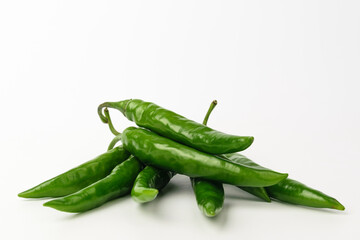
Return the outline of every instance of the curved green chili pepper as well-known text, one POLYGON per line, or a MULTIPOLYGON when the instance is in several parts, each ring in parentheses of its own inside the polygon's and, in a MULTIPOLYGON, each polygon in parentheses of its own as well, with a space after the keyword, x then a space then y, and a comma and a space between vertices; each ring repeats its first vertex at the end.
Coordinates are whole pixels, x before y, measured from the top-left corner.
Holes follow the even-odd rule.
MULTIPOLYGON (((320 208, 330 208, 340 210, 345 210, 344 206, 335 199, 317 190, 311 188, 295 180, 287 178, 280 182, 271 186, 265 187, 241 187, 242 189, 263 199, 266 200, 270 197, 284 202, 300 205, 313 207, 320 208)), ((258 168, 264 168, 244 156, 240 154, 223 154, 230 160, 248 166, 258 166, 258 168)))
POLYGON ((46 181, 30 189, 25 191, 18 194, 19 197, 28 198, 57 197, 65 196, 72 193, 76 192, 81 189, 103 178, 109 174, 114 167, 127 159, 131 155, 121 146, 102 154, 95 158, 53 178, 46 181))
POLYGON ((318 208, 330 208, 339 210, 343 210, 346 208, 342 204, 335 199, 317 190, 311 188, 300 182, 290 179, 285 179, 277 184, 265 188, 269 195, 273 198, 288 203, 306 206, 318 208))
POLYGON ((128 127, 122 134, 122 141, 125 149, 144 163, 162 169, 178 173, 187 175, 191 177, 202 177, 206 179, 237 185, 248 186, 269 186, 277 183, 287 177, 287 174, 279 173, 274 171, 255 168, 233 163, 212 155, 204 153, 171 140, 160 136, 148 130, 132 127, 128 127))
POLYGON ((249 147, 255 138, 247 136, 238 136, 226 134, 212 129, 199 123, 190 120, 173 112, 160 107, 152 103, 136 99, 132 100, 126 100, 118 102, 105 102, 98 107, 98 113, 101 119, 105 124, 109 121, 102 113, 102 108, 108 107, 120 110, 129 120, 134 121, 137 125, 151 130, 163 136, 204 152, 214 154, 218 154, 241 151, 249 147))
POLYGON ((224 200, 224 193, 223 184, 219 182, 215 182, 207 180, 200 178, 191 178, 192 185, 196 198, 197 203, 200 210, 208 217, 213 217, 217 215, 222 209, 224 200))
POLYGON ((155 199, 161 189, 165 187, 174 175, 172 172, 165 170, 158 169, 154 167, 150 166, 146 166, 137 176, 132 189, 131 194, 132 197, 136 202, 143 203, 151 201, 155 199))
MULTIPOLYGON (((239 187, 246 191, 267 201, 269 201, 270 197, 281 201, 294 204, 307 206, 319 208, 331 208, 339 210, 344 210, 344 206, 335 199, 317 190, 311 188, 297 181, 287 178, 280 182, 271 186, 265 187, 239 187)), ((248 166, 258 167, 259 169, 264 168, 242 155, 237 153, 238 154, 224 154, 223 156, 228 158, 230 162, 231 161, 248 166)))
POLYGON ((44 206, 51 207, 60 211, 76 213, 86 211, 98 207, 111 200, 124 195, 130 192, 133 183, 138 173, 141 171, 142 165, 136 158, 130 157, 129 159, 118 165, 114 168, 110 175, 77 192, 67 196, 44 203, 44 206))

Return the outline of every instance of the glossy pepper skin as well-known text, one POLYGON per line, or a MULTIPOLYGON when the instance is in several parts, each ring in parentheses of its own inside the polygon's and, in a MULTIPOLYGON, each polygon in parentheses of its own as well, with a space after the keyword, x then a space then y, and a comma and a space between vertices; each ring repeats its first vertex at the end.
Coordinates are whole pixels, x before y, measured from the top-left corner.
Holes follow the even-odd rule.
POLYGON ((205 153, 160 136, 148 130, 132 127, 128 127, 122 134, 122 141, 125 149, 147 165, 154 166, 158 168, 186 175, 192 177, 202 177, 206 179, 237 185, 248 186, 269 186, 277 183, 287 177, 287 174, 280 173, 269 170, 257 169, 233 163, 209 154, 205 153))
POLYGON ((254 138, 250 136, 238 136, 226 134, 212 129, 199 123, 193 121, 173 112, 163 108, 150 102, 145 102, 138 99, 134 99, 117 102, 105 102, 98 107, 98 113, 104 123, 107 123, 107 119, 102 113, 102 108, 108 107, 118 109, 130 120, 135 122, 139 126, 150 130, 162 136, 204 152, 212 154, 218 154, 242 151, 249 147, 253 143, 254 138))
POLYGON ((87 186, 103 178, 109 174, 115 166, 126 160, 130 155, 124 148, 120 146, 113 149, 101 155, 70 170, 44 182, 30 189, 18 194, 19 197, 28 198, 57 197, 65 196, 74 193, 87 186))
POLYGON ((222 209, 224 201, 224 193, 223 184, 219 182, 216 182, 200 178, 191 178, 191 182, 194 193, 196 198, 197 204, 200 210, 205 216, 210 217, 214 217, 219 214, 222 209))
MULTIPOLYGON (((146 166, 138 175, 135 180, 131 193, 132 198, 136 201, 140 203, 144 203, 149 202, 155 199, 162 188, 165 187, 170 180, 175 174, 169 171, 158 169, 154 167, 150 166, 146 166)), ((108 150, 113 148, 117 142, 121 140, 121 135, 114 127, 111 120, 107 107, 104 111, 105 116, 108 120, 108 125, 110 130, 115 136, 109 145, 108 150)))
MULTIPOLYGON (((344 206, 335 199, 319 191, 309 187, 304 184, 292 179, 287 178, 280 182, 271 186, 265 187, 239 187, 248 192, 265 200, 266 201, 270 201, 270 197, 288 203, 312 207, 321 208, 330 208, 340 210, 345 210, 344 206)), ((243 155, 237 153, 235 154, 224 154, 223 156, 228 158, 231 161, 237 162, 249 166, 256 166, 259 168, 264 168, 257 164, 243 155)))
POLYGON ((150 166, 146 166, 138 175, 135 180, 131 193, 132 198, 137 202, 142 203, 149 202, 155 199, 161 189, 165 187, 174 175, 171 171, 163 170, 150 166))
MULTIPOLYGON (((256 167, 260 166, 243 156, 243 155, 235 153, 230 153, 226 155, 228 156, 222 155, 220 156, 224 158, 226 157, 228 161, 231 161, 238 164, 244 164, 252 167, 256 167)), ((268 202, 272 202, 266 191, 263 187, 238 187, 245 191, 262 199, 268 202)), ((203 122, 203 124, 206 125, 210 115, 217 104, 217 103, 216 99, 211 103, 203 122)), ((223 188, 222 184, 218 184, 214 185, 210 180, 207 184, 212 184, 212 188, 217 188, 218 192, 222 191, 218 188, 221 188, 223 193, 223 188)), ((204 205, 203 206, 207 204, 205 197, 204 199, 199 206, 200 209, 207 209, 203 207, 200 205, 204 205)), ((218 203, 218 207, 222 207, 222 204, 218 203)), ((206 180, 202 180, 203 182, 206 180)))
POLYGON ((66 212, 77 213, 87 211, 100 206, 109 201, 118 197, 128 194, 137 175, 142 170, 142 165, 135 157, 130 157, 129 159, 116 166, 110 174, 106 177, 79 191, 70 195, 44 203, 44 206, 51 207, 58 210, 66 212))
POLYGON ((346 208, 342 204, 335 199, 319 191, 309 187, 304 184, 292 179, 286 179, 275 185, 265 188, 269 195, 273 198, 288 203, 306 206, 318 208, 328 208, 340 210, 344 210, 346 208))
MULTIPOLYGON (((220 155, 222 156, 221 157, 225 158, 229 161, 251 167, 265 170, 265 171, 270 169, 268 169, 263 167, 254 162, 243 155, 238 153, 231 153, 227 154, 220 155)), ((271 202, 271 200, 266 191, 263 187, 251 187, 237 186, 241 189, 249 193, 266 201, 267 202, 271 202)))

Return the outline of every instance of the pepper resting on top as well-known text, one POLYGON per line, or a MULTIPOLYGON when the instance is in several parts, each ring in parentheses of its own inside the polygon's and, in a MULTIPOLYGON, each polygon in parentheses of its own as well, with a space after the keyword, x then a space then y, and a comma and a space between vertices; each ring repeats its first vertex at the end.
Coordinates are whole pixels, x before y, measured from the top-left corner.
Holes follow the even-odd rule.
POLYGON ((219 157, 204 153, 194 149, 158 135, 149 130, 133 127, 129 127, 123 131, 121 135, 124 148, 145 164, 166 170, 186 175, 192 177, 202 177, 206 179, 237 185, 258 187, 265 186, 270 186, 279 182, 288 176, 284 173, 280 173, 270 170, 257 169, 250 166, 246 166, 227 161, 219 157))
POLYGON ((244 150, 250 146, 254 139, 252 136, 239 136, 226 134, 212 129, 204 125, 188 119, 180 115, 149 102, 145 102, 138 99, 133 99, 116 102, 106 102, 98 106, 98 113, 101 119, 105 124, 109 120, 103 115, 102 110, 104 108, 114 108, 119 110, 130 120, 135 122, 138 126, 146 128, 160 135, 181 143, 206 153, 217 154, 236 152, 244 150))

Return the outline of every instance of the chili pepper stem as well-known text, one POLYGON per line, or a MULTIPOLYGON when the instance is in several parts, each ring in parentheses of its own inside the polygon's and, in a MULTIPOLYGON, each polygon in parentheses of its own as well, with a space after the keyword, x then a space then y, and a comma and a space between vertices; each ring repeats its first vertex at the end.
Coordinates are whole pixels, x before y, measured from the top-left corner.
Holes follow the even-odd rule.
POLYGON ((203 124, 206 125, 207 125, 208 119, 211 113, 217 104, 217 100, 214 100, 211 104, 209 108, 203 121, 203 124))
POLYGON ((108 123, 107 121, 110 131, 116 136, 122 134, 116 130, 113 125, 109 114, 108 108, 105 108, 104 111, 104 113, 108 121, 108 123))
POLYGON ((103 123, 107 123, 108 121, 108 119, 106 117, 105 115, 104 117, 103 110, 101 109, 109 107, 109 105, 106 101, 105 103, 99 105, 97 110, 98 112, 98 114, 103 123))
POLYGON ((104 111, 106 117, 108 121, 108 125, 110 129, 110 130, 115 136, 115 137, 110 143, 108 147, 108 150, 114 149, 113 148, 117 142, 121 141, 121 133, 116 130, 115 129, 112 123, 111 116, 110 118, 109 112, 107 108, 105 108, 104 111))
POLYGON ((116 136, 115 136, 111 142, 110 143, 108 147, 108 151, 114 148, 115 144, 120 141, 121 141, 121 134, 120 134, 116 136))
POLYGON ((112 108, 117 109, 124 114, 125 114, 126 106, 130 100, 124 100, 126 101, 114 102, 105 102, 99 105, 98 108, 98 114, 103 123, 108 123, 108 118, 105 116, 104 115, 102 111, 103 108, 112 108))

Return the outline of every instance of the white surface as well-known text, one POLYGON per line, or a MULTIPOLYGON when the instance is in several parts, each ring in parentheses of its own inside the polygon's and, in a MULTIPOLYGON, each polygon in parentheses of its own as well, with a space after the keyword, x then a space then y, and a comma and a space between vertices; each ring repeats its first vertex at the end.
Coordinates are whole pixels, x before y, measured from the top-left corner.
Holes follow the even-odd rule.
MULTIPOLYGON (((2 112, 0 120, 1 196, 0 239, 73 239, 81 237, 89 239, 239 239, 359 239, 359 193, 360 99, 359 95, 360 65, 360 1, 163 1, 0 1, 0 108, 2 112), (123 100, 127 98, 139 98, 153 102, 201 122, 211 100, 216 99, 220 102, 210 118, 209 125, 224 132, 255 136, 255 143, 243 153, 263 165, 289 174, 294 178, 335 197, 347 207, 345 212, 298 207, 274 202, 270 204, 259 201, 231 186, 227 186, 224 210, 217 219, 206 219, 198 210, 187 177, 177 176, 154 203, 142 206, 125 197, 85 214, 73 215, 42 207, 43 201, 24 200, 17 197, 17 193, 90 159, 104 151, 112 137, 106 126, 99 119, 96 112, 97 105, 105 101, 123 100)), ((111 111, 119 130, 132 124, 117 112, 111 111)))

